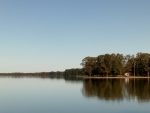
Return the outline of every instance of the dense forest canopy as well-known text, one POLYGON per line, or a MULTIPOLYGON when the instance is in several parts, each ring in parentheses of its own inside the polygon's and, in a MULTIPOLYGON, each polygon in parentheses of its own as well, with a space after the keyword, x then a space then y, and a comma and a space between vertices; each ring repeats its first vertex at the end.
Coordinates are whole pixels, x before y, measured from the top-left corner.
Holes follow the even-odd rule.
POLYGON ((136 56, 132 55, 127 55, 125 56, 122 54, 117 53, 119 54, 108 54, 100 55, 96 57, 85 57, 82 61, 81 65, 83 66, 83 73, 84 75, 93 76, 113 76, 124 75, 124 73, 129 73, 130 75, 139 76, 149 76, 150 68, 150 54, 146 53, 137 53, 137 55, 136 56))

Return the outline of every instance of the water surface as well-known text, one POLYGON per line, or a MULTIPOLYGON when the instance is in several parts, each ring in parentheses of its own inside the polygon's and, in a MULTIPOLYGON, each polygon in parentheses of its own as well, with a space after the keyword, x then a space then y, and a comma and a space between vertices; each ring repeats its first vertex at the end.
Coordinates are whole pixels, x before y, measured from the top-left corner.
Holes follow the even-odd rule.
POLYGON ((142 80, 94 80, 72 81, 66 81, 63 79, 56 79, 44 78, 46 79, 38 78, 22 78, 0 77, 0 113, 150 113, 150 83, 148 79, 142 80))

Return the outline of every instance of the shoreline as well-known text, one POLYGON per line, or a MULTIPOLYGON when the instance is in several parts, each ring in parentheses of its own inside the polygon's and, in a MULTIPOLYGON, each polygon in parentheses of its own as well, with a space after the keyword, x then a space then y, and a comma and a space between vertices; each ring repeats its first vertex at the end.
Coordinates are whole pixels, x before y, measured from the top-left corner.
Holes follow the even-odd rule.
POLYGON ((78 78, 87 79, 150 79, 150 77, 143 77, 139 76, 133 77, 135 76, 125 77, 96 77, 82 76, 77 76, 78 78))

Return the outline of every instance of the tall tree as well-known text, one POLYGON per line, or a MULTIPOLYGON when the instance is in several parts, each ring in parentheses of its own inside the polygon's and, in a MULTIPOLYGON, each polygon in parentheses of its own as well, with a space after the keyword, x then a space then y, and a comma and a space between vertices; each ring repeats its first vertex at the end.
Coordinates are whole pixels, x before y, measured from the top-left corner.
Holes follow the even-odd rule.
POLYGON ((92 72, 96 64, 97 59, 95 58, 97 57, 87 57, 83 59, 81 64, 83 67, 83 69, 85 73, 86 74, 90 76, 92 75, 92 72))

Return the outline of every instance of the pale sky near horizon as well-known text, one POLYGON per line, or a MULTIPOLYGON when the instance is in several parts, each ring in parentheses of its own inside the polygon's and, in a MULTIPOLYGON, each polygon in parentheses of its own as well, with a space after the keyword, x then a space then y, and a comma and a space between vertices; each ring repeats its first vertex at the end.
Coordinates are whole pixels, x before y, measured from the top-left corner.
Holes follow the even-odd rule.
POLYGON ((96 56, 102 54, 109 53, 113 53, 134 54, 138 52, 150 52, 150 0, 1 0, 0 3, 0 69, 0 73, 5 72, 35 72, 63 70, 70 68, 76 68, 81 67, 80 64, 83 58, 87 56, 96 56))

